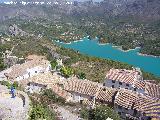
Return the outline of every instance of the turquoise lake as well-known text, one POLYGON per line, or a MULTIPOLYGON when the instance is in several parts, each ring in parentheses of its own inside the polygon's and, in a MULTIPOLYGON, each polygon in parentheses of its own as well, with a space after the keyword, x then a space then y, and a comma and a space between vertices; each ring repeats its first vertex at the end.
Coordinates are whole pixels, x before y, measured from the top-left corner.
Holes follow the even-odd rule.
POLYGON ((122 62, 125 63, 127 63, 136 67, 138 67, 142 69, 147 72, 149 72, 157 76, 160 76, 160 57, 144 56, 138 54, 139 50, 139 48, 133 50, 127 51, 125 51, 125 52, 113 46, 111 45, 113 44, 106 44, 102 45, 98 44, 97 40, 94 40, 84 39, 79 41, 73 42, 70 43, 70 44, 59 42, 55 42, 59 45, 64 46, 62 47, 73 49, 80 52, 80 53, 101 58, 109 59, 122 62))

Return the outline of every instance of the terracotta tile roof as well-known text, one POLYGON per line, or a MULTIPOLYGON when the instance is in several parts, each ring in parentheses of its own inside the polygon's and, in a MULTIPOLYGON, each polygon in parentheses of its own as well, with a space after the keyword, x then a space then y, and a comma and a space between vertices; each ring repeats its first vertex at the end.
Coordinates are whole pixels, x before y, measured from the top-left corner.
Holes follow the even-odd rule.
POLYGON ((145 82, 147 82, 160 85, 160 83, 158 81, 154 80, 145 80, 145 82))
POLYGON ((145 88, 145 92, 150 96, 152 97, 159 98, 160 100, 160 85, 159 85, 152 83, 146 82, 145 88))
POLYGON ((137 81, 139 80, 136 81, 133 83, 135 87, 141 89, 145 89, 145 82, 143 81, 137 81))
POLYGON ((57 84, 53 84, 51 88, 57 95, 62 97, 67 100, 69 99, 69 93, 67 91, 63 90, 63 88, 58 86, 57 84))
POLYGON ((73 78, 69 80, 64 84, 64 89, 68 91, 75 92, 88 95, 93 96, 95 96, 96 93, 99 85, 96 83, 86 80, 80 80, 76 78, 73 78))
POLYGON ((145 96, 141 94, 134 93, 129 90, 122 89, 120 90, 119 90, 115 98, 115 102, 116 104, 126 108, 132 109, 136 109, 138 111, 142 111, 140 112, 145 113, 146 116, 150 116, 154 118, 160 118, 160 100, 151 98, 150 96, 145 96))
POLYGON ((55 76, 51 74, 53 73, 49 72, 46 72, 48 73, 40 73, 35 76, 32 77, 28 79, 26 79, 28 82, 32 82, 45 85, 52 85, 56 83, 58 83, 59 79, 55 76))
POLYGON ((135 70, 131 70, 121 69, 109 69, 111 70, 107 73, 106 78, 112 80, 118 81, 126 83, 131 84, 137 79, 139 72, 135 70))
POLYGON ((82 94, 83 94, 91 96, 95 96, 96 98, 96 99, 105 101, 110 102, 112 102, 112 98, 117 90, 115 89, 104 87, 102 86, 98 83, 93 82, 86 80, 80 80, 76 78, 71 78, 73 79, 69 80, 65 83, 64 84, 64 89, 71 92, 76 92, 82 94))
POLYGON ((11 72, 4 74, 8 77, 10 78, 8 79, 14 79, 19 76, 21 76, 27 73, 27 69, 29 69, 35 67, 41 67, 45 69, 47 68, 50 63, 49 61, 45 60, 40 60, 36 59, 38 60, 32 60, 24 63, 20 65, 20 64, 12 66, 11 68, 11 72))
POLYGON ((146 114, 146 116, 149 116, 155 118, 160 118, 160 100, 156 99, 158 100, 154 99, 150 98, 152 97, 143 96, 139 96, 139 97, 136 102, 134 106, 136 106, 134 108, 146 114))
POLYGON ((127 108, 132 109, 133 106, 132 106, 135 101, 136 103, 137 98, 138 98, 137 94, 135 94, 130 91, 124 89, 120 89, 117 94, 115 98, 115 103, 120 106, 127 108))
POLYGON ((107 88, 103 87, 105 88, 101 87, 99 90, 99 92, 96 98, 97 99, 109 102, 113 102, 112 101, 113 98, 112 98, 115 94, 117 90, 111 88, 107 88))

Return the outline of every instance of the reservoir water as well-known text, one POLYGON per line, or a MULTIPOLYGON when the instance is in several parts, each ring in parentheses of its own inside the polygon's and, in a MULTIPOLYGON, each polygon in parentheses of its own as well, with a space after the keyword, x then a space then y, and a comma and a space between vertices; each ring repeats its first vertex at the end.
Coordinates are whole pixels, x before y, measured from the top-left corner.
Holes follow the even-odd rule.
POLYGON ((80 53, 101 58, 109 59, 122 62, 127 63, 136 67, 138 67, 142 69, 147 72, 149 72, 155 75, 160 77, 160 57, 144 56, 138 54, 139 50, 139 48, 137 48, 133 50, 127 51, 123 51, 113 46, 111 45, 113 44, 106 44, 102 45, 98 44, 97 40, 90 40, 86 38, 85 39, 78 41, 71 42, 70 44, 61 42, 55 42, 58 44, 66 48, 68 48, 73 49, 77 51, 77 49, 80 53))

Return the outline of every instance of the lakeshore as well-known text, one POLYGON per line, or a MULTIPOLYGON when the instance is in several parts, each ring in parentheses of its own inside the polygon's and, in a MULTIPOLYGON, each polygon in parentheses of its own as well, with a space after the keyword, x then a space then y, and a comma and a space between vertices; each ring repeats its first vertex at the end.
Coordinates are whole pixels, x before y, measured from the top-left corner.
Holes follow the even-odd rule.
POLYGON ((119 46, 113 46, 113 45, 108 43, 106 44, 100 44, 95 40, 90 40, 86 38, 80 41, 75 42, 71 42, 71 44, 67 44, 63 42, 58 42, 57 40, 56 44, 62 46, 66 48, 72 49, 77 51, 77 49, 80 53, 90 55, 88 56, 100 57, 98 58, 108 59, 125 63, 132 65, 135 67, 139 67, 143 70, 147 72, 149 72, 157 76, 160 76, 159 67, 158 67, 160 64, 160 59, 159 57, 147 55, 139 53, 140 49, 140 48, 131 49, 126 51, 122 50, 119 46))

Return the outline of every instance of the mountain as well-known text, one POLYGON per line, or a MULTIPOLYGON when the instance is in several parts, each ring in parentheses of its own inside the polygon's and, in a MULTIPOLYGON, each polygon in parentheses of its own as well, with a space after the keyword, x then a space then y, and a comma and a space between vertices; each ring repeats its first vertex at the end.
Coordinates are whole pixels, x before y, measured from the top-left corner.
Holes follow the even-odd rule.
POLYGON ((158 0, 105 0, 100 4, 99 9, 103 9, 100 11, 105 11, 104 15, 105 14, 110 14, 112 16, 133 16, 139 18, 143 20, 144 18, 144 20, 149 19, 153 20, 156 19, 160 19, 160 1, 158 0))
MULTIPOLYGON (((92 4, 89 2, 84 2, 77 4, 74 2, 70 2, 70 0, 60 0, 62 1, 56 0, 23 0, 24 3, 25 2, 31 2, 24 6, 21 5, 22 1, 20 0, 13 0, 12 4, 15 4, 13 5, 1 5, 0 8, 0 19, 13 18, 11 17, 20 16, 24 16, 28 18, 39 17, 48 17, 48 10, 45 10, 49 9, 54 15, 56 12, 60 13, 74 15, 80 15, 80 16, 85 14, 87 15, 91 15, 95 16, 100 15, 104 17, 117 17, 131 16, 137 18, 141 20, 154 20, 160 19, 160 1, 158 0, 105 0, 99 3, 92 4), (44 11, 44 7, 42 7, 42 5, 46 7, 45 9, 44 11)), ((53 18, 51 17, 49 17, 49 18, 53 18)))

